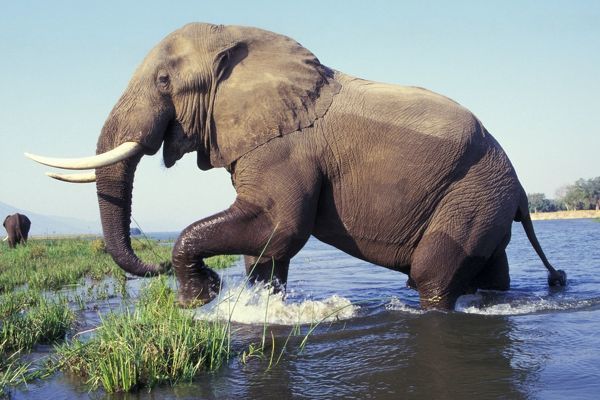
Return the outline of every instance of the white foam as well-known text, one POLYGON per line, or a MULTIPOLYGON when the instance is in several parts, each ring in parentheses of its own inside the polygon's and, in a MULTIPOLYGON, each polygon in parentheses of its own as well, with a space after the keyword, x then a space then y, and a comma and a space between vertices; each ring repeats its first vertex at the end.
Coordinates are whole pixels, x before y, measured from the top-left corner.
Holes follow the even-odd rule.
POLYGON ((565 300, 561 301, 539 297, 535 298, 513 299, 499 298, 497 303, 485 301, 481 294, 477 293, 473 295, 467 295, 459 297, 455 307, 455 311, 473 314, 490 315, 517 315, 530 314, 543 311, 553 310, 557 311, 575 309, 591 306, 595 302, 587 300, 575 300, 569 301, 565 300))
POLYGON ((386 310, 399 311, 404 312, 412 314, 423 314, 425 311, 419 308, 413 307, 403 302, 397 297, 392 297, 389 303, 385 305, 386 310))
POLYGON ((352 304, 347 298, 334 295, 322 300, 313 300, 305 299, 298 303, 286 301, 281 293, 273 293, 271 288, 260 285, 248 286, 243 282, 233 287, 223 290, 217 298, 207 305, 199 308, 195 312, 195 318, 206 320, 221 320, 249 324, 261 324, 265 323, 283 325, 311 324, 326 321, 344 320, 354 317, 360 307, 352 304))

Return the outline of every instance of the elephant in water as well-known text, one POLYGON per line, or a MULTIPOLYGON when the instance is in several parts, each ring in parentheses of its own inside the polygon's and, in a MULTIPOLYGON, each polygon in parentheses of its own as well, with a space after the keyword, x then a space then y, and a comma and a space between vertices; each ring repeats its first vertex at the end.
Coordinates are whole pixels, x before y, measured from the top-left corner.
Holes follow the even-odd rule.
POLYGON ((21 243, 26 244, 31 224, 31 222, 28 217, 22 214, 16 213, 15 214, 9 215, 4 219, 3 225, 7 232, 7 237, 3 240, 8 241, 9 248, 15 248, 17 244, 21 243))
POLYGON ((451 309, 460 295, 480 289, 508 290, 510 281, 505 249, 510 239, 512 221, 520 221, 549 273, 549 284, 565 285, 566 275, 550 266, 536 238, 528 210, 527 197, 505 152, 474 114, 448 98, 424 89, 379 83, 356 78, 324 66, 312 53, 290 38, 256 28, 192 23, 172 33, 149 52, 109 115, 97 142, 97 156, 79 159, 58 159, 27 155, 44 164, 67 169, 95 169, 95 173, 50 175, 58 179, 75 182, 95 181, 107 250, 125 271, 142 276, 162 273, 168 266, 144 264, 134 253, 130 243, 131 200, 135 169, 142 156, 156 154, 162 144, 165 167, 171 167, 186 153, 195 151, 200 170, 223 167, 230 173, 238 197, 227 210, 193 223, 181 233, 173 248, 172 263, 179 285, 179 300, 184 306, 212 301, 220 288, 220 277, 203 263, 204 258, 218 254, 245 254, 246 268, 252 280, 265 281, 273 277, 279 288, 285 288, 290 260, 303 246, 311 235, 351 255, 406 274, 419 293, 422 307, 451 309))

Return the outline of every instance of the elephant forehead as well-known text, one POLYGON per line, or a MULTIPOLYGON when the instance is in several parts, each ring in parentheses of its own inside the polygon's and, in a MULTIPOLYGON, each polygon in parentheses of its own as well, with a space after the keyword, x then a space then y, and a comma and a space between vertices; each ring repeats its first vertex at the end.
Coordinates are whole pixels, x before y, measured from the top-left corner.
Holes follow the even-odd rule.
POLYGON ((167 66, 173 70, 192 69, 196 70, 198 65, 202 66, 210 63, 217 52, 231 45, 233 39, 229 32, 221 26, 198 23, 193 24, 189 24, 167 36, 153 48, 150 51, 142 64, 142 69, 156 68, 160 64, 167 66))

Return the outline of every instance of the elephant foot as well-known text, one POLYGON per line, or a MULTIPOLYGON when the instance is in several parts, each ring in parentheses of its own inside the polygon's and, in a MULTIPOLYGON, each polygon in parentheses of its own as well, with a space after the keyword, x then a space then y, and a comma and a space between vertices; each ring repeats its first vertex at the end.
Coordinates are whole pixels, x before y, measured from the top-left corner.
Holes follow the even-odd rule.
POLYGON ((272 287, 274 293, 285 292, 287 281, 289 265, 289 259, 277 260, 266 258, 259 260, 255 257, 245 256, 246 271, 247 271, 249 283, 252 284, 260 283, 272 287))
POLYGON ((179 288, 179 292, 178 299, 180 306, 187 308, 192 308, 201 306, 210 302, 219 294, 221 287, 221 281, 219 275, 211 269, 203 265, 200 267, 192 265, 185 268, 187 273, 178 276, 179 288))
POLYGON ((559 286, 566 286, 567 281, 567 277, 566 273, 562 270, 555 270, 557 271, 550 272, 548 276, 548 285, 552 287, 559 286))

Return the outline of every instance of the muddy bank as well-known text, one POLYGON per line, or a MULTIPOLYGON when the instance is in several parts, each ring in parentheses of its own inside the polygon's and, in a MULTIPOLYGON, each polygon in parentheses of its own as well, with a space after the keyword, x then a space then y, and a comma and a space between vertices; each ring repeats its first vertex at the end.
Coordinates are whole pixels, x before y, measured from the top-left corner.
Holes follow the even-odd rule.
POLYGON ((566 211, 548 212, 544 212, 532 213, 531 216, 532 220, 545 220, 568 219, 596 218, 600 218, 600 210, 579 210, 575 211, 566 211))

